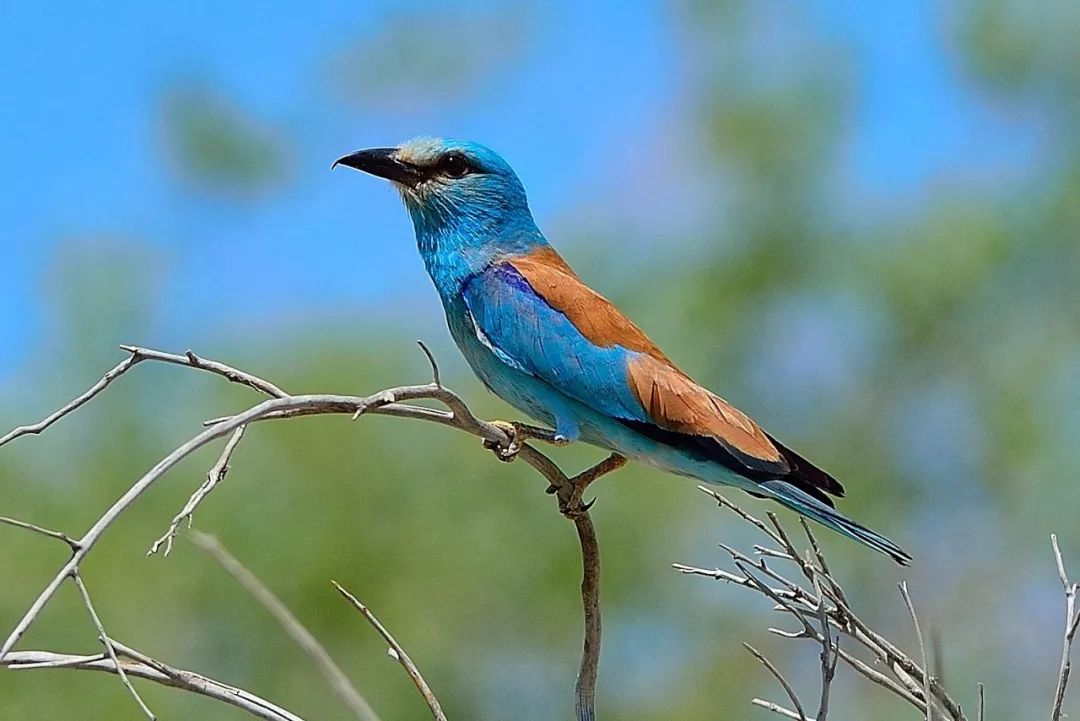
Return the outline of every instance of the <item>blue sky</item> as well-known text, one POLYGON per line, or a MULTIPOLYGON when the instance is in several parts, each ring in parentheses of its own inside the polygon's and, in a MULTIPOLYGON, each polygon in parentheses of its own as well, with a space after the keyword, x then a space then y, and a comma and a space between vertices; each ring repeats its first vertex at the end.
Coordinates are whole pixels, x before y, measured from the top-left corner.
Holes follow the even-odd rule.
MULTIPOLYGON (((694 157, 687 143, 668 137, 685 129, 687 58, 682 55, 674 8, 642 3, 555 3, 530 11, 530 29, 515 41, 522 45, 460 96, 429 103, 345 102, 329 82, 328 58, 378 35, 392 4, 318 1, 252 13, 249 7, 224 3, 5 3, 0 10, 0 66, 4 67, 0 146, 6 180, 0 203, 5 228, 0 238, 0 381, 12 379, 41 346, 57 342, 46 299, 50 271, 74 241, 85 249, 116 235, 148 246, 161 317, 146 341, 186 347, 240 329, 353 313, 382 314, 415 304, 438 325, 434 301, 412 245, 411 227, 391 190, 367 178, 328 170, 331 159, 358 147, 391 143, 421 133, 477 138, 504 152, 523 178, 542 226, 587 203, 595 187, 606 205, 617 202, 634 158, 681 148, 683 155, 647 181, 666 187, 702 181, 679 170, 694 157), (163 86, 193 80, 207 83, 290 138, 292 174, 286 187, 262 199, 227 202, 193 193, 170 171, 161 135, 160 102, 163 86)), ((949 53, 945 19, 929 1, 884 7, 872 15, 850 4, 777 5, 773 13, 788 13, 811 27, 804 34, 854 54, 856 102, 837 177, 850 209, 918 200, 929 180, 962 171, 969 182, 996 183, 1023 173, 1038 150, 1038 121, 1004 115, 965 85, 949 53)), ((763 52, 789 39, 782 33, 762 36, 763 52)))

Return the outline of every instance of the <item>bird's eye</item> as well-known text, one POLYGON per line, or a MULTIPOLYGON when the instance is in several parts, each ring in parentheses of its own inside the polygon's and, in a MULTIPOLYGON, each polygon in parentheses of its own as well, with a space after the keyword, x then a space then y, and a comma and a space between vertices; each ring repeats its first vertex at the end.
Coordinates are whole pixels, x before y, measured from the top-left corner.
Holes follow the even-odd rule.
POLYGON ((463 155, 456 153, 450 153, 443 158, 441 164, 443 172, 450 177, 459 178, 465 175, 471 170, 468 162, 463 155))

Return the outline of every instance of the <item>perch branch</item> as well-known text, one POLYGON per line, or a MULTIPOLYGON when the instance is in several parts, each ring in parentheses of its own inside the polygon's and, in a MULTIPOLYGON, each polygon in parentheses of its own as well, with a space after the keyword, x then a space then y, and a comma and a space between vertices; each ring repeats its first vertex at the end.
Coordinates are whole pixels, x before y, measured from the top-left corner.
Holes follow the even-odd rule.
MULTIPOLYGON (((195 492, 151 551, 164 544, 167 552, 179 528, 223 476, 231 454, 243 430, 253 422, 323 414, 349 414, 355 419, 370 413, 438 423, 477 436, 496 449, 509 449, 515 440, 497 424, 477 418, 460 397, 442 385, 437 364, 428 349, 421 345, 432 367, 433 383, 390 388, 365 397, 327 394, 290 395, 273 383, 220 362, 202 358, 191 351, 178 355, 135 346, 120 346, 130 355, 84 393, 36 425, 18 427, 1 438, 1 443, 29 433, 38 433, 101 393, 109 384, 139 362, 155 361, 202 370, 254 389, 270 397, 243 412, 207 422, 208 427, 168 454, 135 482, 80 538, 74 540, 56 534, 73 548, 72 557, 53 576, 0 646, 0 663, 6 658, 51 600, 65 579, 72 577, 106 530, 148 489, 183 459, 215 440, 233 434, 203 486, 195 492), (412 404, 416 400, 433 400, 445 404, 447 411, 412 404)), ((582 658, 576 684, 576 708, 579 721, 594 720, 593 703, 600 647, 599 551, 594 527, 581 497, 586 488, 599 477, 622 466, 626 460, 614 455, 571 479, 552 460, 528 443, 522 443, 517 455, 545 478, 557 497, 560 511, 575 524, 582 552, 583 564, 582 596, 586 627, 582 658)), ((530 436, 545 442, 557 442, 551 431, 535 428, 530 436)))

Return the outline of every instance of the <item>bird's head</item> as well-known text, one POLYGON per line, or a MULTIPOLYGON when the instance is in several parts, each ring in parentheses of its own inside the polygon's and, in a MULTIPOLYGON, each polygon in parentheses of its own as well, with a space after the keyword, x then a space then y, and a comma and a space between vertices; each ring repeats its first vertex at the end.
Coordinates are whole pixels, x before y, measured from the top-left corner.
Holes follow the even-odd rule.
POLYGON ((472 142, 426 137, 409 141, 395 148, 376 148, 357 151, 338 159, 333 165, 344 165, 391 181, 401 195, 413 221, 420 250, 429 263, 448 260, 473 265, 487 262, 493 254, 525 251, 544 241, 531 216, 523 186, 509 164, 488 147, 472 142))

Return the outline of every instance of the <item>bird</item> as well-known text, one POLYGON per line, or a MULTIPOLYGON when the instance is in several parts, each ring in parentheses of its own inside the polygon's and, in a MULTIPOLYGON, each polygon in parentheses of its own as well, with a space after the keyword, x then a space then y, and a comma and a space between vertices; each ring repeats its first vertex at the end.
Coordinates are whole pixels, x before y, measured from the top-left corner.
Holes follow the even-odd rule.
POLYGON ((658 469, 711 484, 728 485, 775 502, 907 565, 912 557, 894 542, 837 511, 831 496, 843 497, 843 485, 774 437, 741 411, 690 377, 605 297, 587 285, 552 246, 534 221, 523 184, 511 166, 496 152, 477 142, 422 136, 395 147, 368 148, 342 156, 333 163, 388 180, 400 194, 412 222, 419 253, 441 300, 451 336, 474 372, 487 389, 527 415, 553 428, 556 443, 585 442, 658 469))

